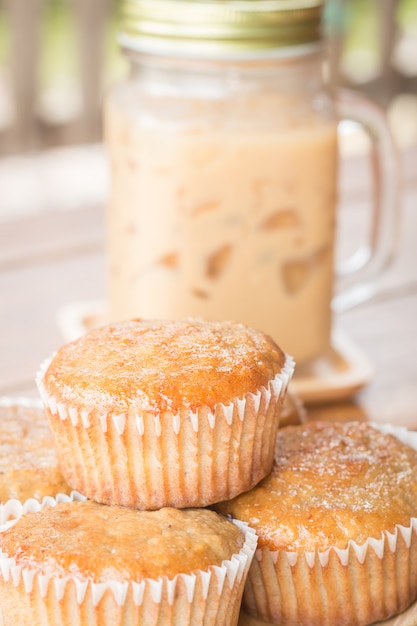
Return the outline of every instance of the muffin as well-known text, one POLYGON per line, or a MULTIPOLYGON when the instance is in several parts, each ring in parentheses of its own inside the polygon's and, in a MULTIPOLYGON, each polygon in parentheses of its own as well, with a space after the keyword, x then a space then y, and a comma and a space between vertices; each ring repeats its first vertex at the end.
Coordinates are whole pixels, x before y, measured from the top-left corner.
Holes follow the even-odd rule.
POLYGON ((200 509, 182 510, 167 508, 156 511, 146 511, 86 501, 56 504, 22 516, 12 527, 0 534, 0 597, 5 626, 119 626, 236 626, 244 583, 256 546, 256 534, 243 523, 234 524, 212 511, 200 509))
POLYGON ((301 624, 311 626, 358 626, 384 620, 406 609, 417 597, 417 434, 401 429, 387 429, 386 433, 369 424, 356 422, 346 423, 312 422, 298 426, 289 426, 278 431, 274 465, 271 474, 250 492, 215 506, 216 510, 250 524, 258 534, 258 549, 250 570, 243 598, 244 612, 268 623, 290 626, 301 624))
POLYGON ((170 506, 181 508, 201 507, 232 497, 254 486, 271 471, 275 440, 283 400, 294 364, 267 335, 234 322, 208 322, 197 320, 164 321, 135 319, 102 327, 61 348, 44 368, 37 381, 55 439, 64 476, 72 488, 101 503, 123 505, 150 510, 170 506))
POLYGON ((30 499, 35 499, 40 502, 46 497, 50 496, 55 497, 59 494, 71 494, 71 489, 64 479, 60 470, 51 431, 44 410, 39 402, 23 399, 0 398, 0 525, 15 515, 20 513, 22 506, 31 506, 25 503, 30 499))

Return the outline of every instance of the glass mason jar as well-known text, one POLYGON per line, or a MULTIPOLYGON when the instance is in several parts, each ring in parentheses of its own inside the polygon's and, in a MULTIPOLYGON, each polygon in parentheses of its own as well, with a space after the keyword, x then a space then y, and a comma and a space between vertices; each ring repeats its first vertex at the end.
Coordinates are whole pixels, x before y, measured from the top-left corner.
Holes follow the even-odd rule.
POLYGON ((105 136, 111 163, 111 186, 108 213, 108 281, 111 320, 133 317, 168 318, 199 316, 210 319, 234 319, 266 331, 301 365, 328 351, 331 336, 338 159, 336 102, 323 83, 323 45, 321 35, 322 0, 225 0, 126 0, 120 42, 132 68, 129 77, 110 91, 105 104, 105 136))

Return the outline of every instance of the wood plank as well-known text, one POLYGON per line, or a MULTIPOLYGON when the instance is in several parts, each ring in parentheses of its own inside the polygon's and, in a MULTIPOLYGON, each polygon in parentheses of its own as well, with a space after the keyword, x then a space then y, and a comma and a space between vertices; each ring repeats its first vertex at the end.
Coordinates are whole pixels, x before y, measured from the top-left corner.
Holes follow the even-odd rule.
POLYGON ((62 307, 75 300, 103 297, 104 291, 104 256, 96 253, 85 253, 69 259, 65 258, 49 263, 14 269, 0 274, 0 318, 2 322, 0 329, 0 395, 18 395, 30 388, 36 394, 34 378, 41 362, 55 351, 64 341, 57 324, 57 313, 62 307))
POLYGON ((22 219, 4 221, 0 223, 0 271, 6 271, 12 268, 29 266, 35 263, 44 263, 50 260, 83 254, 87 252, 102 251, 104 246, 105 228, 105 209, 101 207, 89 207, 84 209, 65 211, 50 212, 26 217, 22 219))

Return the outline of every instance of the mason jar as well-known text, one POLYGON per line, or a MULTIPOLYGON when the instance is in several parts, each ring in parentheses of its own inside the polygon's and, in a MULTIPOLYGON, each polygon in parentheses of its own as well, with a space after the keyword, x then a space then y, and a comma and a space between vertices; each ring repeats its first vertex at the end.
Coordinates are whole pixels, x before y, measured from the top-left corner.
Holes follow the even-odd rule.
POLYGON ((132 317, 234 319, 270 334, 300 364, 307 363, 325 353, 331 344, 332 304, 335 286, 335 255, 338 159, 336 99, 322 78, 326 50, 322 35, 322 0, 124 0, 120 44, 130 63, 130 75, 110 91, 105 102, 105 134, 111 169, 111 185, 107 221, 107 243, 109 314, 112 320, 132 317))

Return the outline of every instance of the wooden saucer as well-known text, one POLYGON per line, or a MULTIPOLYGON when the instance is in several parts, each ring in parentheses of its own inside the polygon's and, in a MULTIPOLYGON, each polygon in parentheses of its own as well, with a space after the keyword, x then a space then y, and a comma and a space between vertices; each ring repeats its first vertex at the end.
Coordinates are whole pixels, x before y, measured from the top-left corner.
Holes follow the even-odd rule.
POLYGON ((373 376, 373 367, 364 353, 341 330, 333 331, 331 347, 327 353, 307 366, 296 366, 295 372, 290 387, 305 404, 314 404, 339 401, 347 399, 352 396, 369 383, 373 376))

